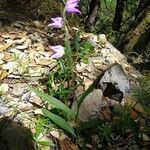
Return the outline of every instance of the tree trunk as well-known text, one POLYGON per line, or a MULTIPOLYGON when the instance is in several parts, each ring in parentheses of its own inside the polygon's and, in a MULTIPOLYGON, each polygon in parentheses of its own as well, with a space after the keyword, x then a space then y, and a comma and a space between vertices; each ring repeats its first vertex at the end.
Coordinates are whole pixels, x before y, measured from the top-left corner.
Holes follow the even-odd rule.
POLYGON ((140 0, 139 3, 138 7, 135 13, 134 19, 132 23, 129 28, 129 30, 131 30, 137 26, 141 21, 142 21, 143 17, 144 19, 147 13, 150 9, 150 0, 140 0))
POLYGON ((112 27, 113 30, 118 31, 120 30, 123 17, 123 13, 125 4, 127 1, 128 0, 117 0, 115 14, 113 22, 112 27))
POLYGON ((100 0, 91 0, 90 5, 89 11, 88 14, 88 19, 87 17, 85 28, 86 30, 90 30, 90 26, 91 28, 94 24, 96 20, 97 14, 98 16, 98 11, 100 7, 100 0))
MULTIPOLYGON (((145 16, 140 23, 136 26, 134 30, 130 30, 124 39, 123 38, 122 47, 123 51, 127 53, 128 52, 132 51, 137 44, 139 40, 140 41, 141 36, 145 34, 149 29, 150 21, 150 11, 148 11, 145 16)), ((148 38, 147 40, 149 40, 148 38)))

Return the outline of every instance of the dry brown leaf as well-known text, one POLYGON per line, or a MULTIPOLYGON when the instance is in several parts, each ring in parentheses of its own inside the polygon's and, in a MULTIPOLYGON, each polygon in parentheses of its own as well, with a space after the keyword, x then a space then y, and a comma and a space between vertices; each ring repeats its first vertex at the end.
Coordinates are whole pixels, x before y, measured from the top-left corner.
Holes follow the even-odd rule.
POLYGON ((83 80, 84 88, 86 91, 93 82, 93 80, 89 78, 85 77, 84 78, 83 80))
POLYGON ((6 33, 2 35, 3 38, 8 39, 15 39, 16 37, 16 35, 14 34, 10 34, 6 33))
POLYGON ((16 48, 16 49, 21 50, 27 49, 29 47, 28 43, 24 43, 23 45, 18 45, 16 48))
POLYGON ((99 113, 100 114, 100 118, 103 120, 111 120, 111 113, 110 109, 106 106, 104 107, 102 107, 99 113))
POLYGON ((12 61, 13 59, 12 60, 12 55, 8 52, 4 52, 4 56, 3 60, 8 61, 12 61))
POLYGON ((2 60, 0 60, 0 65, 4 63, 4 61, 2 60))
POLYGON ((76 67, 77 72, 83 72, 85 69, 87 65, 88 64, 86 64, 82 62, 80 64, 79 62, 76 66, 76 67))
POLYGON ((14 42, 17 44, 21 44, 26 41, 26 37, 27 39, 26 35, 25 37, 23 37, 20 39, 16 39, 14 42))
POLYGON ((36 67, 32 68, 29 68, 28 71, 28 75, 32 77, 35 77, 42 76, 42 75, 44 72, 45 71, 44 68, 36 67))
POLYGON ((54 53, 52 51, 44 52, 46 51, 38 51, 38 53, 42 55, 44 57, 48 58, 54 53))
POLYGON ((79 150, 78 146, 73 143, 69 138, 65 138, 64 140, 60 140, 59 142, 60 148, 62 150, 79 150))
POLYGON ((13 43, 8 43, 10 44, 6 43, 4 44, 0 44, 0 51, 4 51, 8 49, 12 44, 13 43))
POLYGON ((37 46, 36 50, 39 51, 44 51, 45 48, 44 47, 42 43, 38 43, 37 46))
POLYGON ((5 39, 5 42, 8 44, 14 44, 15 43, 13 39, 5 39))
POLYGON ((144 111, 141 105, 135 100, 129 97, 125 97, 124 100, 125 98, 126 105, 131 106, 129 107, 134 107, 134 109, 140 112, 144 112, 144 111))
POLYGON ((0 53, 0 59, 1 61, 4 57, 4 53, 0 53))
POLYGON ((4 70, 0 70, 0 81, 4 79, 6 77, 7 77, 9 73, 7 72, 9 71, 4 70))
POLYGON ((0 43, 2 43, 4 39, 0 37, 0 43))
POLYGON ((40 59, 39 63, 38 61, 37 64, 42 65, 49 65, 53 63, 53 61, 52 60, 40 59))
POLYGON ((130 97, 127 97, 123 98, 123 99, 121 103, 122 105, 126 105, 132 108, 131 111, 131 117, 133 118, 137 118, 138 117, 138 113, 143 114, 145 114, 144 111, 143 107, 135 100, 130 97))

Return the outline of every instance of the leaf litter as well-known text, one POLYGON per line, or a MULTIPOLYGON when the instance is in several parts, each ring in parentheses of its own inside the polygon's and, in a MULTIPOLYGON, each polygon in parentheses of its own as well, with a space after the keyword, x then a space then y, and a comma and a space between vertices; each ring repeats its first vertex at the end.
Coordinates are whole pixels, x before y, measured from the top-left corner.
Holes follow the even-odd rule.
MULTIPOLYGON (((0 113, 3 115, 14 115, 16 109, 22 113, 19 114, 24 114, 25 118, 20 115, 17 115, 17 118, 23 122, 27 127, 31 128, 34 134, 34 122, 31 127, 31 122, 33 118, 32 113, 41 114, 39 110, 44 104, 40 97, 36 95, 32 92, 27 89, 28 85, 37 86, 42 88, 43 86, 40 81, 42 79, 48 76, 50 72, 57 71, 57 61, 50 58, 53 53, 53 51, 49 49, 47 35, 50 36, 45 32, 34 27, 37 26, 41 28, 46 28, 40 24, 34 21, 33 24, 26 23, 22 22, 16 22, 10 27, 3 27, 3 29, 0 29, 0 113), (39 108, 34 107, 36 103, 39 108)), ((134 81, 142 75, 138 72, 127 62, 126 57, 122 54, 111 44, 107 40, 104 34, 98 36, 91 33, 83 33, 80 38, 91 42, 94 46, 95 56, 90 56, 87 63, 83 62, 76 62, 76 66, 75 71, 77 78, 81 83, 77 88, 75 92, 75 100, 72 106, 72 110, 77 111, 77 103, 82 94, 89 88, 100 74, 103 74, 99 83, 102 89, 95 89, 86 96, 79 110, 79 116, 78 116, 81 121, 86 122, 94 118, 100 118, 108 120, 110 119, 112 114, 110 113, 109 106, 115 106, 128 104, 135 103, 135 100, 132 99, 129 93, 126 93, 126 91, 130 90, 130 87, 134 81), (109 82, 118 90, 123 93, 120 102, 115 96, 111 94, 106 92, 107 87, 109 82), (118 79, 118 75, 120 76, 118 79)), ((67 137, 62 140, 59 140, 59 144, 62 149, 70 149, 79 150, 78 146, 76 145, 67 137)), ((143 110, 140 105, 136 107, 136 111, 131 114, 135 117, 137 111, 143 113, 143 110)), ((56 139, 61 139, 61 135, 60 137, 56 139)), ((87 146, 92 147, 90 144, 87 146)))

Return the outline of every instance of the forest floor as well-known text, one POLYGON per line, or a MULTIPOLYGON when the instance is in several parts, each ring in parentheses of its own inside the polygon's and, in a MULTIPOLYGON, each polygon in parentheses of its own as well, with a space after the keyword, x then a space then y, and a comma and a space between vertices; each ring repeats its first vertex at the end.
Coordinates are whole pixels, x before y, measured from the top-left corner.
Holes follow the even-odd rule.
POLYGON ((55 52, 48 46, 60 45, 64 45, 64 34, 57 30, 50 30, 45 25, 38 21, 33 21, 32 23, 20 22, 16 22, 9 26, 2 26, 0 30, 0 113, 2 117, 7 116, 16 121, 21 123, 32 131, 34 140, 36 144, 36 149, 46 150, 51 149, 70 150, 87 149, 92 150, 103 149, 130 149, 135 150, 140 149, 147 150, 150 145, 150 128, 149 119, 150 79, 145 77, 128 63, 126 57, 117 50, 112 44, 108 42, 104 34, 98 36, 91 33, 86 33, 82 32, 76 37, 78 29, 72 27, 70 40, 72 40, 71 45, 73 50, 74 68, 74 77, 72 78, 68 72, 65 65, 66 61, 64 57, 57 60, 49 57, 55 52), (30 89, 29 87, 35 88, 48 94, 53 98, 53 101, 58 100, 62 102, 68 107, 74 112, 78 114, 76 119, 69 118, 56 108, 61 106, 54 106, 47 103, 42 94, 30 89), (54 120, 42 111, 43 107, 61 117, 54 120), (67 121, 63 122, 62 118, 67 121))

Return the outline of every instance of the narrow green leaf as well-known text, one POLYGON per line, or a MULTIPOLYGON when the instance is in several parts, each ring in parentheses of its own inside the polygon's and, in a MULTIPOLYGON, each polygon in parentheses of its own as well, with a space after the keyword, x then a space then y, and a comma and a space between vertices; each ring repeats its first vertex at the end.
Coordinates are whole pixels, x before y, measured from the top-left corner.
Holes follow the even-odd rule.
POLYGON ((75 113, 67 106, 63 103, 57 99, 47 94, 36 89, 30 87, 30 89, 44 100, 46 101, 58 109, 62 110, 63 111, 67 114, 71 116, 73 119, 75 117, 75 113))
POLYGON ((61 128, 70 133, 74 136, 76 136, 74 132, 74 130, 71 125, 62 118, 59 116, 55 114, 51 113, 51 112, 44 108, 42 110, 44 114, 48 117, 54 122, 57 124, 55 125, 57 125, 61 128))
POLYGON ((56 146, 53 142, 54 141, 51 140, 47 141, 38 141, 38 142, 40 145, 53 147, 56 146))

